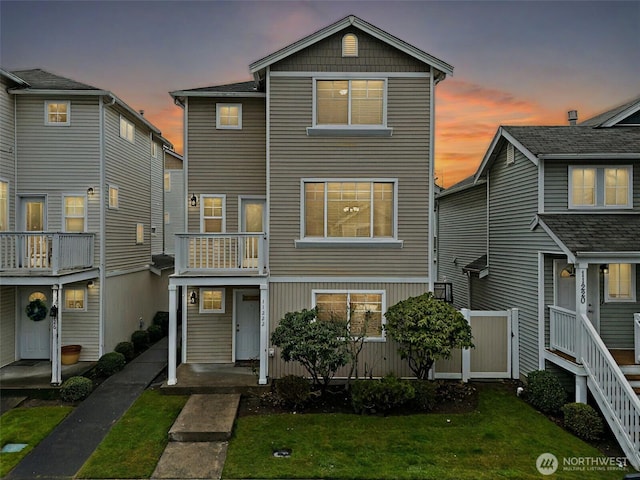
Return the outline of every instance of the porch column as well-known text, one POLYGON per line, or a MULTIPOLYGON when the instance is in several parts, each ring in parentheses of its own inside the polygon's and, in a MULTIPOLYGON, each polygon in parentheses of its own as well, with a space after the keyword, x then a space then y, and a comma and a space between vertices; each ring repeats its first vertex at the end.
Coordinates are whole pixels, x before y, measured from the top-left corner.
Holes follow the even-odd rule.
POLYGON ((51 316, 51 363, 52 367, 51 372, 51 385, 58 386, 62 383, 61 374, 61 364, 60 329, 60 325, 62 310, 59 306, 59 300, 62 294, 62 285, 52 285, 52 308, 57 315, 51 316))
POLYGON ((269 333, 269 314, 268 316, 269 307, 268 284, 260 285, 260 351, 259 384, 264 386, 267 382, 268 370, 268 355, 269 333))
POLYGON ((587 404, 587 389, 588 391, 587 382, 587 377, 584 375, 575 375, 575 402, 580 403, 587 404))
POLYGON ((575 354, 577 363, 582 364, 583 341, 582 338, 580 325, 582 321, 582 315, 587 315, 588 311, 588 291, 587 287, 588 277, 588 263, 576 263, 575 266, 576 292, 576 325, 575 323, 576 341, 575 354))
POLYGON ((173 284, 169 284, 169 321, 168 344, 168 374, 167 385, 175 385, 177 382, 176 366, 177 344, 177 287, 173 284))

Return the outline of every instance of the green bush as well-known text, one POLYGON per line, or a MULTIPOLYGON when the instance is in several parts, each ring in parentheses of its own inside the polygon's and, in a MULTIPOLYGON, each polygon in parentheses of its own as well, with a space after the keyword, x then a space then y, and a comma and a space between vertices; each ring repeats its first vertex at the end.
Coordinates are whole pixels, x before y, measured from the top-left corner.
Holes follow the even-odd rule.
POLYGON ((595 409, 589 405, 580 403, 567 403, 561 408, 564 415, 564 421, 565 427, 579 437, 588 441, 599 440, 604 432, 603 421, 595 409))
POLYGON ((127 363, 134 358, 135 354, 134 350, 134 346, 132 342, 119 342, 114 349, 114 351, 123 354, 127 363))
POLYGON ((63 401, 70 402, 75 402, 86 399, 93 390, 93 382, 88 378, 80 376, 74 376, 67 379, 62 385, 60 389, 60 397, 63 401))
POLYGON ((147 330, 149 338, 150 343, 152 344, 158 341, 164 337, 164 335, 162 331, 162 328, 158 325, 150 325, 147 330))
POLYGON ((125 356, 121 353, 115 352, 111 352, 101 356, 96 365, 96 371, 99 375, 103 376, 108 377, 114 374, 123 369, 126 363, 125 356))
POLYGON ((527 401, 538 410, 546 414, 554 414, 559 412, 566 401, 567 395, 566 391, 558 379, 553 373, 543 370, 539 370, 528 373, 528 377, 527 387, 525 391, 527 401))
POLYGON ((150 345, 149 334, 146 330, 138 330, 133 332, 131 336, 131 342, 133 343, 135 352, 139 353, 147 349, 150 345))
POLYGON ((354 410, 358 413, 386 413, 393 409, 406 403, 415 397, 415 392, 414 388, 409 381, 401 379, 391 374, 390 374, 379 380, 356 380, 351 387, 351 399, 354 410))
POLYGON ((292 375, 288 375, 276 380, 275 385, 275 392, 280 401, 281 401, 286 405, 293 408, 300 407, 306 403, 309 399, 311 391, 309 380, 301 376, 292 375))
POLYGON ((155 315, 153 319, 153 325, 157 325, 161 327, 164 336, 168 335, 169 325, 169 312, 158 311, 155 315))
POLYGON ((412 383, 415 393, 412 403, 418 410, 426 412, 431 411, 437 403, 437 390, 435 382, 428 380, 417 380, 412 383))

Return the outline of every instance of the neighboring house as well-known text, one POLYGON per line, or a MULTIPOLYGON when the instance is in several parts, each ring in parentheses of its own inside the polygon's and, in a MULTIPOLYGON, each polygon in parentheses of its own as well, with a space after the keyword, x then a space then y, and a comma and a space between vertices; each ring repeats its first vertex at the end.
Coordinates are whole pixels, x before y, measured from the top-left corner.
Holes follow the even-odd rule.
POLYGON ((176 371, 178 295, 182 295, 182 363, 230 363, 248 359, 259 363, 259 383, 301 370, 280 360, 279 350, 270 344, 270 334, 287 312, 319 307, 319 321, 334 315, 350 318, 355 330, 368 310, 371 316, 359 375, 411 374, 383 329, 385 309, 399 301, 433 289, 432 257, 434 176, 433 159, 433 131, 435 85, 453 71, 450 65, 354 16, 349 16, 249 65, 254 81, 171 92, 175 100, 183 106, 186 126, 184 161, 186 204, 185 234, 176 235, 176 270, 170 281, 169 385, 180 381, 176 371))
POLYGON ((162 244, 154 236, 153 228, 162 227, 163 149, 170 145, 158 129, 112 93, 41 70, 37 69, 11 72, 0 70, 0 110, 2 130, 0 158, 0 366, 23 359, 51 359, 53 384, 60 383, 60 346, 66 344, 82 345, 81 361, 96 360, 104 353, 112 350, 118 342, 128 340, 135 329, 149 325, 159 305, 158 291, 166 288, 168 275, 153 274, 152 254, 162 253, 162 244), (24 310, 35 299, 41 299, 51 312, 57 310, 57 316, 40 321, 32 321, 24 310))
POLYGON ((186 230, 184 221, 185 217, 185 204, 187 197, 184 188, 184 180, 183 157, 172 150, 165 150, 164 157, 164 253, 172 255, 175 253, 175 233, 184 233, 186 230))
POLYGON ((572 377, 576 401, 586 402, 588 389, 604 413, 625 451, 636 467, 640 467, 640 402, 634 394, 640 392, 637 377, 629 376, 631 383, 622 374, 640 374, 640 366, 629 365, 619 368, 614 359, 622 363, 640 363, 640 164, 640 98, 575 126, 576 111, 569 112, 573 125, 564 126, 500 127, 497 132, 475 176, 439 194, 438 257, 439 278, 453 283, 454 305, 475 310, 495 310, 517 308, 519 312, 519 368, 523 376, 536 369, 551 369, 562 375, 572 377))

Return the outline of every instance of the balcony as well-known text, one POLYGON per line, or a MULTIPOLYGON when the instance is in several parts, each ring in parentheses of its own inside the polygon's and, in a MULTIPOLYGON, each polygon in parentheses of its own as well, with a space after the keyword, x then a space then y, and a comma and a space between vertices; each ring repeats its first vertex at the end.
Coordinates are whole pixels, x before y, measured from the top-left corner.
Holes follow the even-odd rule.
POLYGON ((0 232, 0 274, 5 276, 10 275, 35 275, 39 274, 48 275, 56 275, 71 271, 92 268, 94 261, 94 234, 90 233, 7 232, 0 232))
POLYGON ((267 268, 265 263, 267 239, 265 233, 236 233, 232 234, 214 233, 205 233, 191 234, 176 234, 175 257, 175 273, 179 275, 188 275, 192 274, 201 275, 224 276, 262 276, 267 274, 267 268))

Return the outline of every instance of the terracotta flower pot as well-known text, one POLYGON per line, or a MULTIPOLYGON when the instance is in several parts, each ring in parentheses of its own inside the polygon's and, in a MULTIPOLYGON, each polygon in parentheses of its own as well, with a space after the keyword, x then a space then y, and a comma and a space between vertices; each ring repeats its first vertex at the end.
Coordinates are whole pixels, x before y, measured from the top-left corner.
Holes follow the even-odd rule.
POLYGON ((67 345, 61 347, 61 363, 64 365, 70 365, 74 364, 78 362, 82 346, 80 345, 67 345))

